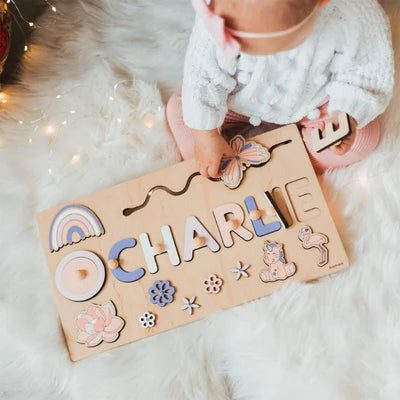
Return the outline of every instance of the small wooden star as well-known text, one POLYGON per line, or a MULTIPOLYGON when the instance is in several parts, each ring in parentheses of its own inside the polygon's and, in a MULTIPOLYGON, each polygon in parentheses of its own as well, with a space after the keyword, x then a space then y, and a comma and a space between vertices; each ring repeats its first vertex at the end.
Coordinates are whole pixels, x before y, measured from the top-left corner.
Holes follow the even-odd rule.
POLYGON ((232 269, 230 270, 234 273, 236 273, 236 280, 239 280, 242 276, 246 278, 250 277, 249 276, 249 275, 246 271, 249 267, 249 265, 242 265, 240 261, 237 261, 237 268, 232 269))
POLYGON ((201 306, 195 303, 194 302, 196 298, 196 296, 192 296, 190 299, 190 300, 186 298, 182 298, 184 304, 181 308, 181 310, 188 310, 189 315, 192 315, 193 311, 194 308, 198 308, 201 306))

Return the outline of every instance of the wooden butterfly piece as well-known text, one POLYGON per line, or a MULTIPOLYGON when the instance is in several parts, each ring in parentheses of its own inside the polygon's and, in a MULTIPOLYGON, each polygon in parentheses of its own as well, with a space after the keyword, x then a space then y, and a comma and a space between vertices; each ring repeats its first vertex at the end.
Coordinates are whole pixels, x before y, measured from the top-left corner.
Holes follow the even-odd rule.
POLYGON ((237 135, 230 140, 230 145, 234 152, 234 155, 229 157, 225 156, 222 158, 220 170, 222 174, 221 177, 225 185, 231 189, 237 188, 240 184, 243 178, 244 171, 251 166, 258 166, 267 162, 270 158, 270 154, 267 148, 263 147, 263 146, 252 141, 246 141, 241 135, 237 135))

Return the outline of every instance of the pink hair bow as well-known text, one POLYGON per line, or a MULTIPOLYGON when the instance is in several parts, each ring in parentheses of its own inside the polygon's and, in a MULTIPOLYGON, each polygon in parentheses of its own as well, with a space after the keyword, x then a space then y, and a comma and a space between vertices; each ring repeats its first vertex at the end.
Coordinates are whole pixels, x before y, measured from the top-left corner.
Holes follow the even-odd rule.
POLYGON ((225 20, 221 17, 211 12, 205 0, 192 0, 193 6, 198 15, 200 15, 208 31, 213 37, 217 44, 228 58, 235 58, 239 55, 240 51, 240 44, 231 34, 225 27, 225 20))

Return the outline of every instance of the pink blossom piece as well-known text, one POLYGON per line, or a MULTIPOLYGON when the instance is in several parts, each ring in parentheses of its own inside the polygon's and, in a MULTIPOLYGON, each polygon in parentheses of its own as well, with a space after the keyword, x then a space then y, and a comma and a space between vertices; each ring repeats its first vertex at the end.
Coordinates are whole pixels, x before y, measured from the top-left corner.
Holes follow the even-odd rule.
POLYGON ((113 333, 120 332, 118 331, 122 328, 123 322, 120 318, 114 316, 108 325, 104 327, 103 332, 113 333))
POLYGON ((80 331, 79 335, 78 336, 77 341, 80 343, 86 343, 86 341, 90 335, 83 331, 80 331))
POLYGON ((118 336, 118 333, 103 333, 102 337, 104 341, 109 342, 110 342, 110 343, 115 341, 118 336))
POLYGON ((223 284, 223 282, 221 278, 219 278, 216 274, 212 274, 203 281, 204 291, 209 294, 215 294, 219 293, 223 284))
POLYGON ((79 330, 76 342, 85 344, 89 347, 97 346, 99 344, 103 341, 108 342, 113 342, 117 340, 120 332, 124 326, 125 323, 123 319, 116 315, 116 311, 112 302, 108 301, 102 306, 90 304, 85 311, 80 312, 76 317, 76 324, 79 330))
POLYGON ((98 307, 92 304, 90 304, 87 309, 87 310, 86 314, 91 317, 93 318, 97 318, 96 311, 96 307, 98 307))
POLYGON ((98 318, 94 326, 94 330, 97 332, 103 331, 105 326, 105 318, 98 318))
POLYGON ((85 331, 85 327, 88 322, 89 321, 85 318, 77 318, 76 321, 78 327, 81 331, 85 331))
POLYGON ((115 313, 115 309, 108 303, 107 303, 102 306, 104 307, 102 307, 105 314, 106 321, 106 325, 108 325, 111 321, 112 318, 115 313))
POLYGON ((95 333, 91 335, 90 335, 86 341, 86 343, 85 343, 88 347, 92 347, 97 345, 102 341, 101 337, 101 333, 95 333))
POLYGON ((96 308, 96 314, 97 318, 101 318, 104 319, 106 318, 105 314, 102 308, 96 308))

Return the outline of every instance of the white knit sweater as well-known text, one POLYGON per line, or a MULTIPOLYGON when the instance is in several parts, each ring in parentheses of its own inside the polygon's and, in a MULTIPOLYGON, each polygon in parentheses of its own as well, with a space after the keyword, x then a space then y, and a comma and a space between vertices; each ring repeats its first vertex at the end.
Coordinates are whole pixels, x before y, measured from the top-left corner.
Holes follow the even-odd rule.
POLYGON ((394 83, 394 65, 389 22, 377 0, 332 0, 329 4, 320 10, 313 32, 309 38, 297 48, 271 55, 250 55, 243 53, 236 59, 232 60, 225 57, 205 28, 201 19, 197 16, 186 54, 182 95, 184 121, 189 127, 200 130, 213 129, 221 126, 228 109, 251 117, 250 122, 257 126, 262 120, 278 124, 296 123, 306 115, 313 119, 319 116, 317 107, 329 100, 328 112, 343 111, 355 118, 361 128, 374 119, 385 110, 391 97, 394 83))

